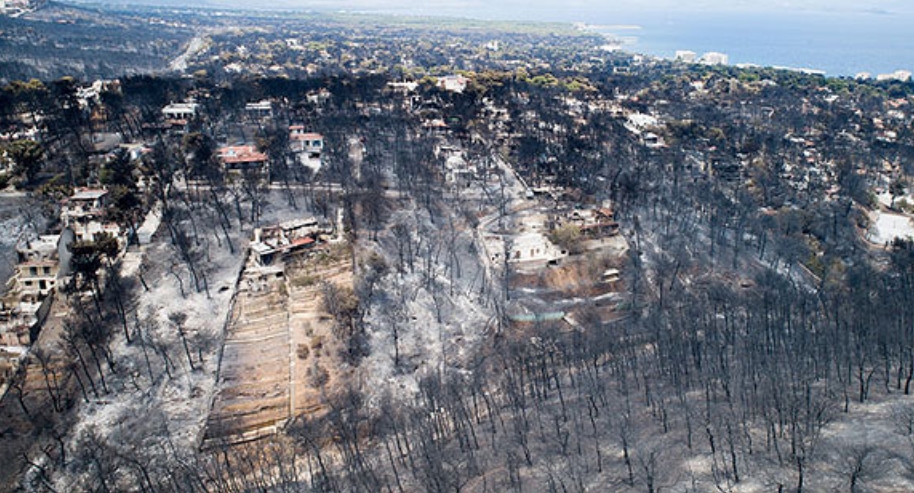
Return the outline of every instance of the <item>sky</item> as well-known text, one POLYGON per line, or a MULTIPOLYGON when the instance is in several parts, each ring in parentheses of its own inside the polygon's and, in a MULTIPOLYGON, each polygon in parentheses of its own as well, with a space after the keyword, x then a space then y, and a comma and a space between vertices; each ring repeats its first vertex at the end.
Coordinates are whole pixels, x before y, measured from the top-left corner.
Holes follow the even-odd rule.
MULTIPOLYGON (((585 15, 589 12, 609 13, 614 11, 627 12, 666 10, 732 10, 782 11, 789 10, 852 11, 886 13, 914 10, 909 0, 677 0, 445 0, 274 0, 267 5, 276 8, 294 8, 320 10, 379 11, 409 14, 442 15, 453 15, 480 18, 511 19, 560 20, 567 21, 571 17, 585 15)), ((208 3, 250 8, 252 4, 244 0, 196 0, 208 3)))
POLYGON ((858 12, 871 14, 914 13, 914 3, 910 0, 271 0, 267 2, 252 2, 248 0, 63 0, 78 3, 93 3, 136 4, 176 6, 225 7, 242 9, 340 11, 464 17, 480 19, 589 22, 588 17, 608 18, 614 13, 647 13, 661 11, 746 11, 775 12, 791 11, 858 12))

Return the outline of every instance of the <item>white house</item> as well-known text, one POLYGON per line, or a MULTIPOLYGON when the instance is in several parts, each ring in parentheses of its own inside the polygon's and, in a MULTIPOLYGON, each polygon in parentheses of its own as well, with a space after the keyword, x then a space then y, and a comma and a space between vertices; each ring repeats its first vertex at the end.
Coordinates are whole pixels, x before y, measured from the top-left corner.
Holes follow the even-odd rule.
POLYGON ((18 263, 16 267, 16 273, 9 283, 15 283, 13 290, 22 300, 38 301, 52 292, 55 287, 59 270, 58 251, 59 235, 43 235, 36 238, 24 240, 17 247, 18 263))
POLYGON ((388 82, 386 86, 392 90, 392 91, 402 93, 407 93, 414 92, 417 88, 419 84, 413 81, 406 81, 404 82, 388 82))
POLYGON ((108 205, 108 191, 103 189, 77 188, 71 196, 63 201, 61 205, 61 220, 65 226, 72 230, 77 241, 96 241, 99 234, 104 233, 110 234, 117 239, 121 247, 125 247, 126 239, 122 237, 120 225, 106 219, 107 214, 105 209, 108 205))
POLYGON ((693 51, 685 50, 678 50, 675 54, 675 61, 686 63, 695 63, 697 58, 697 54, 693 51))
MULTIPOLYGON (((42 309, 45 315, 50 308, 49 297, 56 287, 59 271, 58 247, 60 235, 43 235, 21 241, 16 248, 18 262, 13 276, 8 282, 9 290, 0 300, 0 347, 0 351, 27 347, 30 343, 30 330, 41 317, 42 309)), ((4 355, 0 353, 0 364, 4 363, 4 355)))
POLYGON ((729 62, 729 58, 727 54, 716 52, 708 52, 703 55, 700 59, 700 63, 707 65, 727 65, 729 62))
POLYGON ((254 118, 268 118, 272 117, 272 103, 268 100, 264 100, 257 102, 253 102, 245 104, 245 112, 250 116, 254 118))
POLYGON ((327 89, 321 89, 316 92, 309 93, 306 98, 308 102, 317 105, 322 105, 328 102, 332 95, 327 89))
POLYGON ((72 195, 61 204, 61 219, 65 226, 69 226, 74 222, 86 218, 93 218, 102 215, 104 209, 107 205, 108 191, 104 189, 84 188, 77 188, 72 195))
POLYGON ((161 110, 165 118, 169 120, 188 120, 193 118, 197 114, 198 104, 190 102, 184 103, 173 103, 166 106, 161 110))
POLYGON ((289 144, 292 151, 298 153, 306 153, 312 157, 319 157, 323 149, 324 142, 322 134, 311 132, 306 132, 304 126, 300 125, 294 125, 289 127, 290 132, 289 139, 289 144))
POLYGON ((567 252, 562 252, 560 248, 555 245, 542 234, 535 232, 528 232, 513 237, 509 243, 509 262, 540 261, 553 262, 567 255, 567 252))
POLYGON ((555 245, 544 235, 538 232, 527 232, 509 237, 491 235, 484 238, 485 246, 492 263, 498 265, 505 261, 504 253, 507 253, 507 263, 542 262, 552 263, 568 255, 563 251, 555 245))
POLYGON ((449 75, 437 79, 437 86, 441 89, 450 92, 462 93, 465 89, 468 81, 463 75, 449 75))
POLYGON ((911 80, 912 74, 910 71, 902 70, 898 70, 891 73, 885 74, 881 74, 877 75, 877 81, 895 81, 906 82, 911 80))

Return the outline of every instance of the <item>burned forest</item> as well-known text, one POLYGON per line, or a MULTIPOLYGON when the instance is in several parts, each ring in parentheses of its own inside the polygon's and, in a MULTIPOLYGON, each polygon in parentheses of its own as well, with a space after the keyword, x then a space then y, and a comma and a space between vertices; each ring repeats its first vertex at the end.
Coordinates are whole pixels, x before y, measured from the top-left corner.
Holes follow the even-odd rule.
POLYGON ((38 35, 48 46, 104 23, 97 50, 121 50, 106 40, 143 23, 135 48, 156 55, 141 66, 118 54, 99 64, 34 48, 36 67, 0 60, 16 70, 0 77, 0 222, 5 287, 0 309, 0 490, 22 492, 695 492, 892 492, 914 490, 914 131, 914 83, 860 80, 765 68, 671 62, 602 49, 605 40, 573 26, 327 14, 230 13, 210 17, 190 9, 86 9, 54 5, 1 22, 7 43, 38 35))

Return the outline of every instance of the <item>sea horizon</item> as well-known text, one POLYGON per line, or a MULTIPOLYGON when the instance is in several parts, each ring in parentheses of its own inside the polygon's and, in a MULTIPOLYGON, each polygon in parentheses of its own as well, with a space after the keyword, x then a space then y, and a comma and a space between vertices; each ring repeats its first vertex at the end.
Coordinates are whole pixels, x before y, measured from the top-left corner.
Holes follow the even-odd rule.
POLYGON ((869 73, 872 77, 901 70, 914 72, 914 33, 914 10, 892 11, 868 9, 837 9, 833 11, 795 9, 773 10, 769 9, 693 10, 614 10, 610 7, 582 10, 573 8, 511 10, 490 6, 485 9, 439 9, 427 12, 423 8, 400 9, 381 9, 374 12, 398 15, 450 16, 481 20, 555 22, 585 25, 592 31, 620 41, 622 51, 670 59, 680 50, 693 51, 700 55, 709 51, 728 54, 730 66, 740 64, 819 71, 828 76, 853 77, 861 73, 869 73))
POLYGON ((629 52, 671 59, 678 50, 694 51, 698 56, 708 52, 719 52, 728 55, 730 65, 742 64, 825 72, 827 76, 853 77, 861 73, 869 73, 872 77, 901 70, 914 71, 914 52, 909 47, 914 46, 914 13, 908 12, 887 14, 881 13, 800 11, 769 12, 679 12, 618 14, 582 22, 587 24, 590 30, 621 41, 620 49, 629 52))

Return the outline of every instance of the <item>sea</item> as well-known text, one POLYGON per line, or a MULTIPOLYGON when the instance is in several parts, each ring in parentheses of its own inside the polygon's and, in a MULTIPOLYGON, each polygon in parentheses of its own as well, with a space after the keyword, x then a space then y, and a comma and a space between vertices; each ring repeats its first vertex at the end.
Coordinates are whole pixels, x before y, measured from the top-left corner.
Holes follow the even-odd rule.
MULTIPOLYGON (((846 6, 854 2, 842 2, 843 7, 830 10, 790 8, 787 2, 769 2, 768 6, 711 10, 662 9, 652 5, 659 2, 640 2, 643 7, 633 8, 631 2, 603 0, 568 0, 561 2, 546 2, 542 0, 454 0, 459 8, 439 8, 440 2, 431 2, 436 8, 410 8, 409 14, 444 15, 494 20, 546 21, 582 24, 593 30, 622 41, 621 50, 671 59, 677 50, 693 51, 700 55, 706 52, 720 52, 728 55, 730 64, 747 64, 824 71, 826 75, 852 77, 863 72, 875 75, 903 70, 914 72, 914 5, 892 1, 895 10, 864 8, 864 4, 874 5, 873 1, 860 3, 860 7, 846 6), (616 8, 621 3, 629 7, 616 8)), ((659 4, 690 3, 686 0, 660 0, 659 4)))
POLYGON ((706 52, 720 52, 728 55, 730 64, 750 64, 822 71, 831 76, 855 76, 860 73, 879 74, 905 70, 914 72, 914 12, 832 12, 810 11, 750 12, 669 12, 601 14, 599 20, 583 21, 591 29, 621 42, 621 50, 671 59, 677 50, 693 51, 700 55, 706 52))

